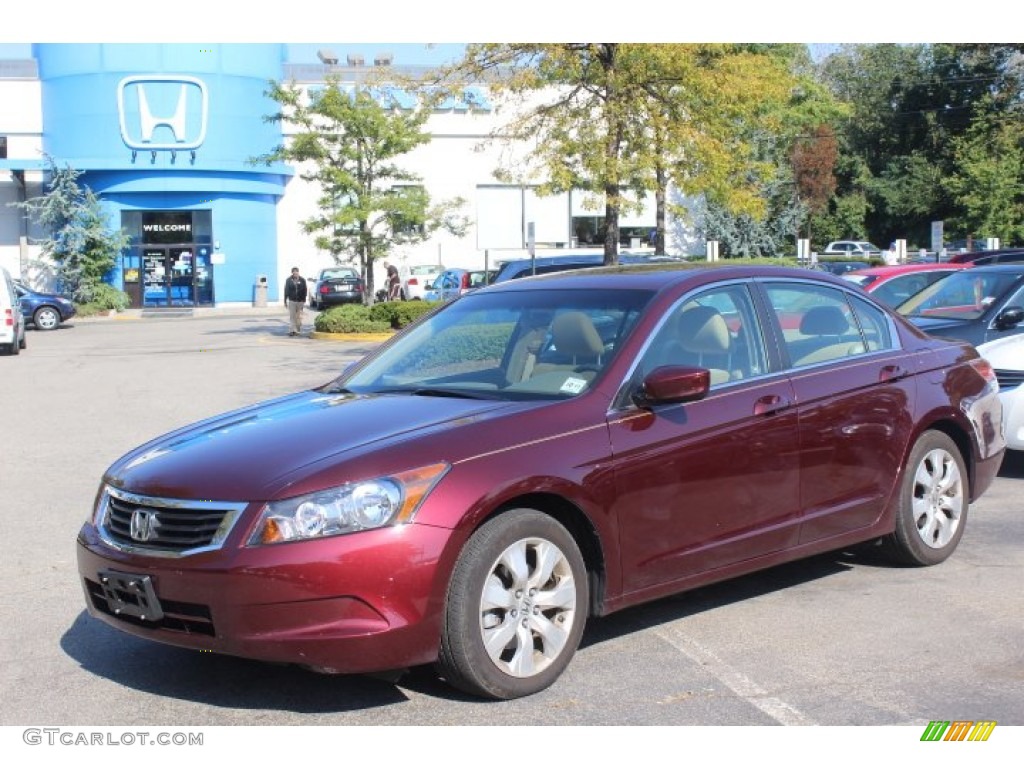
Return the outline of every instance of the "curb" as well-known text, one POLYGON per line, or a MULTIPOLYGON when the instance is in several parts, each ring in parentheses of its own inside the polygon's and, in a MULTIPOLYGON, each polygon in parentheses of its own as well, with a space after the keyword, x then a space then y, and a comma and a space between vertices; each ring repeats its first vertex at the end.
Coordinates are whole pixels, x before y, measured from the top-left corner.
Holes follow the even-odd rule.
POLYGON ((360 342, 383 342, 389 340, 395 333, 359 334, 330 333, 326 332, 313 331, 309 334, 309 338, 313 339, 335 341, 360 342))

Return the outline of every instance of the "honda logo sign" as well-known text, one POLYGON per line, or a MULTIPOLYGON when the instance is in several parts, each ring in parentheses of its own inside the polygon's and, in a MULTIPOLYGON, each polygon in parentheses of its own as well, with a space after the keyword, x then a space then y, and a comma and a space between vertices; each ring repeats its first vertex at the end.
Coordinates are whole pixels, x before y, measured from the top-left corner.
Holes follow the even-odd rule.
POLYGON ((199 78, 182 75, 149 74, 124 77, 117 87, 118 108, 121 134, 124 143, 134 151, 171 151, 194 150, 204 143, 208 122, 209 104, 207 86, 199 78))

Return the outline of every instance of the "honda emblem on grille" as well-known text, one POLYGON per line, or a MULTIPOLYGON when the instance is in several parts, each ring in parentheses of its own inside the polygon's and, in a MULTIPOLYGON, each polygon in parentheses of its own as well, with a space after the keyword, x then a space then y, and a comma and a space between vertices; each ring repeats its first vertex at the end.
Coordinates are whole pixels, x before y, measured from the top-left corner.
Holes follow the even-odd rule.
POLYGON ((132 539, 142 542, 146 542, 156 538, 159 522, 156 511, 151 509, 139 508, 132 512, 130 523, 130 534, 132 539))

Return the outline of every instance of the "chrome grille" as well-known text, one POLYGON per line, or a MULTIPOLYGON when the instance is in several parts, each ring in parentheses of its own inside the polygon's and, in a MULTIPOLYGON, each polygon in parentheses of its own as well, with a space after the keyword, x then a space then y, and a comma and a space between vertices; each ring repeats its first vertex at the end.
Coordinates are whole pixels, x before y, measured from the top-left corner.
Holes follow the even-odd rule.
POLYGON ((1001 390, 1006 390, 1011 389, 1024 384, 1024 371, 1020 370, 1005 370, 995 369, 994 372, 1001 390))
POLYGON ((108 486, 101 501, 101 509, 98 517, 100 533, 106 542, 120 549, 139 551, 158 556, 179 556, 219 548, 244 508, 243 503, 185 500, 143 496, 125 492, 108 486))

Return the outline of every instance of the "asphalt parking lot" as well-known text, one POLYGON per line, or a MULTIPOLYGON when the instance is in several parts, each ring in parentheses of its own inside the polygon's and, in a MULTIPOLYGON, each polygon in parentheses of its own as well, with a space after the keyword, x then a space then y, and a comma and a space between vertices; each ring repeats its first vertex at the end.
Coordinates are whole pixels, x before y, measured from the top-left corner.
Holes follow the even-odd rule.
POLYGON ((122 453, 152 436, 220 411, 326 382, 374 344, 289 338, 283 309, 214 313, 196 317, 81 320, 53 332, 30 331, 24 354, 0 359, 0 486, 6 537, 0 572, 3 608, 0 725, 333 725, 922 725, 936 719, 995 720, 1001 725, 1024 725, 1024 597, 1024 455, 1011 456, 991 491, 972 507, 964 539, 952 560, 932 569, 895 568, 868 551, 833 553, 695 591, 591 622, 571 667, 553 687, 529 699, 487 704, 455 693, 422 669, 396 682, 368 677, 337 677, 158 645, 117 632, 87 616, 75 566, 75 534, 88 513, 103 470, 122 453))

